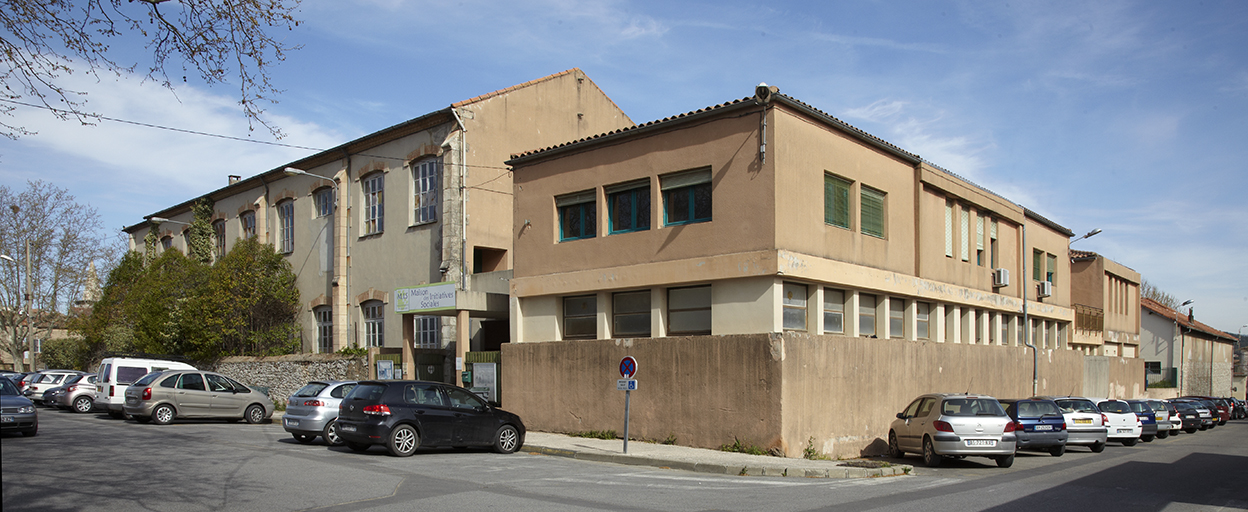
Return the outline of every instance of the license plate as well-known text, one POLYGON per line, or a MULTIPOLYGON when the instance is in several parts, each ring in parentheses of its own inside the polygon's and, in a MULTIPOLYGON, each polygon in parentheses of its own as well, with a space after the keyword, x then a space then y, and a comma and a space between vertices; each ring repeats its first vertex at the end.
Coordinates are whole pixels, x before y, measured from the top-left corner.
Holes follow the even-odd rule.
POLYGON ((1121 429, 1117 429, 1117 433, 1121 434, 1125 433, 1129 433, 1128 434, 1132 432, 1132 429, 1123 429, 1119 428, 1121 429))
POLYGON ((965 442, 967 447, 996 447, 996 440, 966 440, 965 442))
POLYGON ((286 419, 286 425, 289 426, 294 427, 298 427, 299 425, 299 420, 286 419))
POLYGON ((1036 425, 1034 428, 1035 431, 1050 431, 1054 428, 1053 427, 1052 425, 1036 425))
POLYGON ((1093 420, 1089 419, 1075 419, 1074 422, 1076 424, 1091 424, 1093 420))
POLYGON ((356 426, 347 424, 340 424, 340 428, 345 432, 353 432, 357 431, 357 430, 356 426))
POLYGON ((10 423, 15 422, 15 418, 11 416, 2 416, 4 417, 0 417, 0 422, 6 423, 10 423))
POLYGON ((1156 417, 1156 421, 1166 421, 1166 419, 1164 415, 1162 414, 1157 414, 1156 417))

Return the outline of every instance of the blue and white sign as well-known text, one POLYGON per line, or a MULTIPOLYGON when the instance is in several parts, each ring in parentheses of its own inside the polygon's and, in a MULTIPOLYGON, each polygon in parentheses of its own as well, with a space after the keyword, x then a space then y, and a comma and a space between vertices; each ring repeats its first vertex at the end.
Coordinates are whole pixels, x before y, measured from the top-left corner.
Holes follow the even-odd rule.
POLYGON ((617 382, 617 390, 630 391, 638 389, 638 381, 634 379, 618 379, 617 382))
POLYGON ((395 313, 399 314, 410 313, 417 313, 444 310, 452 310, 456 308, 456 286, 454 282, 443 282, 416 287, 396 289, 394 293, 395 299, 395 313))

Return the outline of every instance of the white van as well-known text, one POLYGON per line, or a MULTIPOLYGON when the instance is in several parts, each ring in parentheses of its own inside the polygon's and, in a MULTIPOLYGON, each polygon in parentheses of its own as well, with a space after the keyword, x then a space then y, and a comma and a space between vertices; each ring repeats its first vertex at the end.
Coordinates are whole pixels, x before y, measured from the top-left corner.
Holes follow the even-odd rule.
POLYGON ((105 358, 98 367, 95 398, 95 408, 106 411, 110 416, 120 419, 126 417, 123 409, 125 397, 125 389, 144 375, 153 371, 174 370, 198 370, 194 367, 185 363, 165 360, 125 357, 105 358))

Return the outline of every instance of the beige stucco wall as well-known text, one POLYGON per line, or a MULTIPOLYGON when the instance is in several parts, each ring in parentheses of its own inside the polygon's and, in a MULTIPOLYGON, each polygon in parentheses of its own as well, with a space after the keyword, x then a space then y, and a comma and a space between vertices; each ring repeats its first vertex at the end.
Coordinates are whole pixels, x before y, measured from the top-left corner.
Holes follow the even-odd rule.
MULTIPOLYGON (((788 456, 799 457, 812 436, 815 449, 832 456, 850 457, 883 452, 888 427, 896 413, 917 395, 929 392, 973 392, 1004 398, 1031 396, 1032 353, 1021 347, 948 344, 788 333, 507 344, 503 348, 504 407, 519 414, 531 430, 561 432, 612 430, 623 433, 624 395, 615 389, 620 358, 629 354, 639 360, 639 390, 632 393, 630 433, 633 438, 659 440, 674 436, 680 445, 716 448, 735 439, 767 448, 781 448, 788 456)), ((1041 351, 1038 388, 1041 394, 1086 394, 1083 356, 1070 350, 1041 351)), ((1136 396, 1143 392, 1142 361, 1105 359, 1105 381, 1136 396)))
MULTIPOLYGON (((1069 254, 1069 237, 1027 216, 1026 221, 1026 247, 1022 252, 1022 266, 1020 274, 1023 283, 1027 283, 1028 300, 1065 307, 1071 307, 1071 288, 1072 278, 1069 254), (1039 281, 1033 279, 1032 266, 1033 250, 1040 250, 1056 256, 1056 273, 1052 296, 1041 299, 1037 298, 1039 281)), ((1045 272, 1045 259, 1042 258, 1041 278, 1045 272)))

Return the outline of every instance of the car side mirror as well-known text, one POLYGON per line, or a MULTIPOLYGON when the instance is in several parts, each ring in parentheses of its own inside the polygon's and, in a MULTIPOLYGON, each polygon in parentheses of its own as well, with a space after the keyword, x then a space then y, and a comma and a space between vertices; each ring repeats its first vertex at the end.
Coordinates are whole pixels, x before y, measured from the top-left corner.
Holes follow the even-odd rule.
POLYGON ((896 414, 896 417, 899 419, 906 419, 904 412, 900 412, 896 414))

